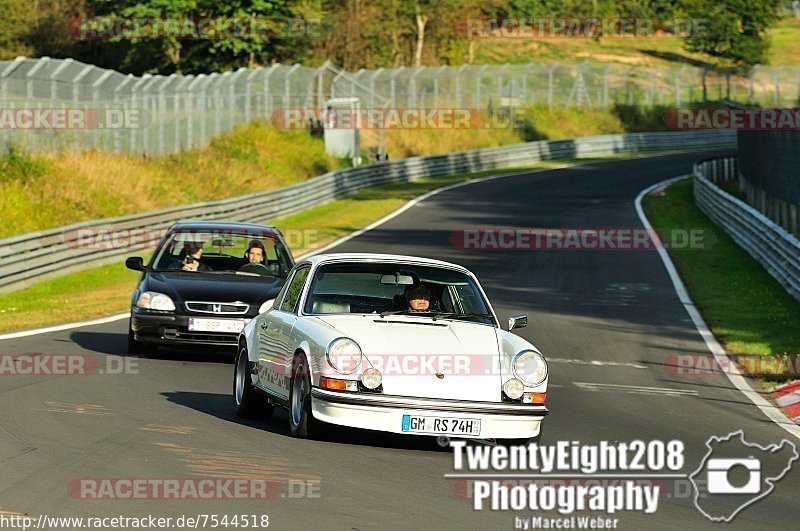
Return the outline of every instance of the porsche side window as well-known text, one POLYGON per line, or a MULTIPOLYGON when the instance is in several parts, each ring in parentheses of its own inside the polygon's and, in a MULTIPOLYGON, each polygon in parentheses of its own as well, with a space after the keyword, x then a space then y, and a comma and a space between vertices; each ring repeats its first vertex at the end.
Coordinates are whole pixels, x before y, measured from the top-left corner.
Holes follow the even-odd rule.
POLYGON ((305 282, 310 270, 310 267, 303 267, 305 268, 298 269, 288 284, 285 295, 278 309, 284 311, 291 312, 295 312, 305 282))

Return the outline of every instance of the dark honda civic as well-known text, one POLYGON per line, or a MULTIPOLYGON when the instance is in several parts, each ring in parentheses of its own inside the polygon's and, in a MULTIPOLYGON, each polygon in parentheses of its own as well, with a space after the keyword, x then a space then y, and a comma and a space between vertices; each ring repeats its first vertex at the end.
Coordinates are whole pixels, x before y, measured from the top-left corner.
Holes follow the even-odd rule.
POLYGON ((230 347, 234 355, 238 336, 248 321, 268 308, 282 286, 294 261, 279 229, 260 225, 228 222, 197 221, 177 223, 170 227, 146 266, 142 257, 131 257, 126 260, 126 268, 143 272, 140 281, 132 296, 128 341, 129 354, 142 354, 146 345, 185 348, 200 346, 230 347))

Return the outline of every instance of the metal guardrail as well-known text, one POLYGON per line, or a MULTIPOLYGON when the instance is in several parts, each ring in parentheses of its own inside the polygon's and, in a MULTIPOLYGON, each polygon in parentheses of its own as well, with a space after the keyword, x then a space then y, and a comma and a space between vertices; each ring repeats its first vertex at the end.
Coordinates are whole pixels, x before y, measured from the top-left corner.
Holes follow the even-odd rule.
POLYGON ((370 186, 411 181, 422 177, 526 166, 544 160, 572 157, 576 158, 651 150, 698 149, 732 147, 735 143, 735 133, 726 131, 707 132, 677 132, 604 135, 555 141, 542 141, 423 157, 418 157, 339 170, 315 177, 299 184, 224 200, 181 206, 153 212, 89 221, 0 240, 0 292, 12 291, 44 278, 118 261, 120 256, 136 248, 130 235, 165 230, 173 221, 187 219, 212 219, 261 223, 313 206, 332 201, 370 186), (98 246, 94 240, 99 234, 104 242, 98 246), (122 240, 119 246, 113 243, 122 240))
POLYGON ((797 238, 749 205, 724 191, 714 184, 738 178, 738 165, 736 157, 719 158, 697 162, 694 167, 694 195, 697 206, 717 224, 721 227, 743 248, 764 266, 767 271, 793 296, 800 301, 800 242, 797 238))

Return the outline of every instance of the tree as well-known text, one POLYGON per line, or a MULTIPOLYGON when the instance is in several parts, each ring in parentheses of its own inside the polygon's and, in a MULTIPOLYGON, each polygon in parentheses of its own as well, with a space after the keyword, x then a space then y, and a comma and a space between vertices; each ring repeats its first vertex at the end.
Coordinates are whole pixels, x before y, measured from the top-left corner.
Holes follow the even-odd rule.
POLYGON ((764 32, 779 18, 779 3, 772 0, 727 0, 720 2, 713 0, 686 0, 685 8, 688 16, 705 21, 700 30, 689 33, 684 39, 686 50, 705 53, 718 58, 728 60, 739 66, 753 65, 766 62, 770 43, 764 32))
POLYGON ((0 0, 0 59, 11 59, 17 56, 31 54, 32 48, 24 44, 24 34, 36 18, 35 5, 24 0, 0 0))
MULTIPOLYGON (((104 53, 113 56, 121 49, 125 58, 110 67, 133 73, 204 73, 237 69, 243 66, 253 66, 280 60, 281 51, 287 51, 281 44, 284 39, 283 30, 290 23, 291 15, 287 0, 228 0, 224 2, 213 0, 91 0, 93 15, 128 20, 169 21, 166 25, 145 25, 141 28, 130 28, 122 35, 113 35, 110 40, 99 40, 94 47, 102 49, 104 53)), ((102 64, 102 58, 94 63, 102 64)))

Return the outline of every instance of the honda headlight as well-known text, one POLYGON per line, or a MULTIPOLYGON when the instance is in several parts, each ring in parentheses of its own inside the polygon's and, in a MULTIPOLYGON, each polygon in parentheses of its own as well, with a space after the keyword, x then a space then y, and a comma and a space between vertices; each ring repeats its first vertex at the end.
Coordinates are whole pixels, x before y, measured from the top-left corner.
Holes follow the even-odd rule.
POLYGON ((351 339, 342 337, 334 340, 328 345, 326 352, 326 358, 331 367, 337 372, 344 374, 351 374, 357 370, 361 362, 362 356, 362 352, 358 344, 351 339))
POLYGON ((532 387, 541 384, 546 378, 548 374, 548 369, 547 364, 543 356, 538 352, 531 350, 525 350, 516 354, 512 362, 512 369, 515 376, 528 386, 532 387))
POLYGON ((173 301, 169 296, 155 292, 142 292, 136 302, 136 306, 143 309, 162 311, 175 311, 176 307, 173 301))

